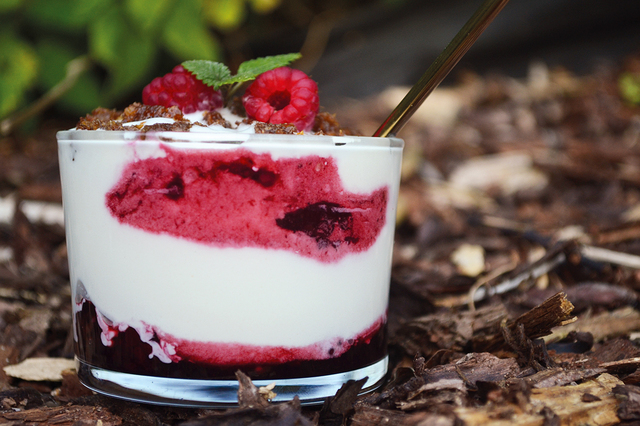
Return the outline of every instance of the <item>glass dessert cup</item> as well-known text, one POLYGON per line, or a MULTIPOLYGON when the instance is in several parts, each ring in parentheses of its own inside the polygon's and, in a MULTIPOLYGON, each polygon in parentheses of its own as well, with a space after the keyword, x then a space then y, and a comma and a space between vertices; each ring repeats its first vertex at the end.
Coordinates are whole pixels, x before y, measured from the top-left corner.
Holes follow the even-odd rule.
POLYGON ((387 372, 386 319, 395 218, 403 141, 389 138, 195 132, 167 132, 77 131, 58 132, 59 155, 73 303, 75 347, 79 378, 87 387, 107 395, 147 403, 201 407, 220 407, 237 403, 236 370, 246 373, 257 387, 275 383, 275 401, 291 400, 296 394, 304 405, 317 403, 334 394, 346 381, 367 378, 362 392, 375 390, 387 372))

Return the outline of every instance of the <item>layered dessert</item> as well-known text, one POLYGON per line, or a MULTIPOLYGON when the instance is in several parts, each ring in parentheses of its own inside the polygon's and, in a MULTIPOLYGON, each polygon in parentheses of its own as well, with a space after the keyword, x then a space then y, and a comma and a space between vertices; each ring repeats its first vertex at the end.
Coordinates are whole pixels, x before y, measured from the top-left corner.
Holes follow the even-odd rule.
POLYGON ((142 376, 202 380, 233 380, 238 369, 256 380, 276 380, 324 376, 358 370, 386 359, 386 315, 402 140, 351 136, 328 114, 318 114, 317 86, 302 72, 280 67, 260 74, 239 100, 223 100, 225 94, 195 78, 196 74, 178 66, 165 81, 154 80, 143 92, 144 104, 134 104, 123 111, 97 110, 80 121, 75 129, 58 133, 60 163, 74 310, 74 335, 78 360, 95 368, 142 376))

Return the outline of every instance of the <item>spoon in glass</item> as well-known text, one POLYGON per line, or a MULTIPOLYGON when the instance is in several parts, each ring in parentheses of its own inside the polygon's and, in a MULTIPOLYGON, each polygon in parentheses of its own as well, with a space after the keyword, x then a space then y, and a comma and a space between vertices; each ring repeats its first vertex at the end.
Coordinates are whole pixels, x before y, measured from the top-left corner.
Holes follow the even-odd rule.
POLYGON ((443 80, 503 8, 509 0, 485 0, 484 2, 427 70, 373 135, 377 137, 387 137, 396 135, 426 98, 443 80))

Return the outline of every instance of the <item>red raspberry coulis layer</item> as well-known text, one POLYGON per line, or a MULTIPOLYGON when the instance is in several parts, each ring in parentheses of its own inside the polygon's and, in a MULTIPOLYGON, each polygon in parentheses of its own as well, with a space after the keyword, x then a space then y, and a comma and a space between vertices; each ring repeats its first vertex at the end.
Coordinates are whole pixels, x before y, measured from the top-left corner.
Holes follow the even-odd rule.
POLYGON ((350 193, 343 188, 334 158, 311 155, 300 158, 282 158, 275 160, 268 154, 257 154, 243 148, 220 151, 184 151, 161 144, 167 156, 133 161, 126 166, 119 181, 106 196, 106 204, 112 215, 121 222, 152 233, 166 234, 220 247, 253 247, 288 250, 323 262, 336 262, 349 253, 365 252, 375 241, 385 223, 388 191, 386 186, 367 194, 350 193))

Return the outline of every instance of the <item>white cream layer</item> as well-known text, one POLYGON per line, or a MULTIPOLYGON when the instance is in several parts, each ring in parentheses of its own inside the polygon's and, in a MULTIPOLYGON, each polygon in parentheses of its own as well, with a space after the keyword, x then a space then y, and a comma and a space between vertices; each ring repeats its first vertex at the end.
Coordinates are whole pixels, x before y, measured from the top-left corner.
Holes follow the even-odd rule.
POLYGON ((250 149, 256 152, 270 152, 274 158, 312 155, 334 156, 346 191, 368 193, 387 184, 389 192, 386 224, 374 245, 364 253, 348 255, 337 263, 326 264, 288 251, 251 248, 218 248, 174 237, 149 233, 118 222, 109 212, 105 204, 105 195, 119 179, 126 164, 139 159, 165 155, 157 142, 90 141, 60 140, 59 149, 72 289, 81 281, 95 306, 111 321, 135 326, 144 323, 180 338, 199 341, 299 347, 338 337, 351 338, 369 327, 386 312, 387 306, 401 148, 344 146, 297 146, 288 142, 265 144, 246 142, 241 145, 217 144, 171 144, 181 149, 188 145, 196 149, 250 149))

